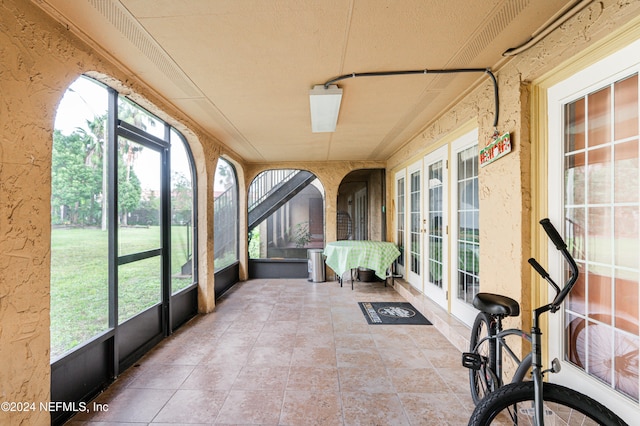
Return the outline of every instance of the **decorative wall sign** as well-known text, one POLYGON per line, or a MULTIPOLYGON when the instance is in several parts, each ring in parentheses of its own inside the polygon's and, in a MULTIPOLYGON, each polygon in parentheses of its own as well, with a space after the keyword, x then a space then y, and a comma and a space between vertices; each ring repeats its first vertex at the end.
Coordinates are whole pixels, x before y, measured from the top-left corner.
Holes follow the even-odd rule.
POLYGON ((497 138, 484 148, 480 152, 479 160, 480 162, 480 166, 482 167, 502 157, 511 152, 512 147, 511 144, 510 135, 508 132, 497 138))

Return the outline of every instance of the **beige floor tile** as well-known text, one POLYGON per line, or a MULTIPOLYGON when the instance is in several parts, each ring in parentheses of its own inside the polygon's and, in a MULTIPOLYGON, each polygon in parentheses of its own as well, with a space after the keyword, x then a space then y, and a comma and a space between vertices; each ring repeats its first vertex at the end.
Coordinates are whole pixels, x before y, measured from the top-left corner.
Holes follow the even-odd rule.
POLYGON ((473 405, 463 406, 457 399, 445 394, 419 393, 400 393, 399 397, 409 420, 412 426, 439 426, 443 425, 458 426, 467 424, 473 410, 473 405))
POLYGON ((128 388, 161 389, 178 389, 187 378, 194 370, 195 366, 172 365, 164 364, 151 369, 148 368, 128 384, 128 388))
POLYGON ((447 384, 452 393, 457 394, 465 394, 470 392, 469 383, 469 370, 461 366, 460 367, 442 368, 435 369, 447 384))
POLYGON ((253 366, 247 365, 241 370, 232 386, 232 390, 284 390, 287 384, 289 372, 289 366, 253 366))
POLYGON ((410 424, 405 413, 399 398, 395 393, 372 393, 350 392, 342 392, 342 398, 344 421, 344 425, 386 425, 401 426, 410 424))
POLYGON ((196 367, 189 376, 185 380, 180 387, 180 389, 209 390, 230 390, 241 371, 242 367, 237 365, 210 365, 204 364, 196 367))
POLYGON ((292 366, 330 366, 335 367, 337 364, 335 347, 315 347, 311 346, 309 347, 295 347, 293 351, 291 363, 292 366))
POLYGON ((286 391, 279 424, 281 425, 300 426, 329 426, 340 425, 343 423, 341 401, 340 395, 336 392, 319 392, 299 391, 286 391))
POLYGON ((349 282, 341 289, 337 282, 310 283, 304 279, 271 280, 263 279, 239 283, 219 300, 214 313, 194 318, 121 375, 96 401, 109 405, 109 412, 79 414, 68 424, 97 426, 206 424, 211 425, 297 425, 459 425, 467 423, 472 405, 468 385, 468 371, 460 366, 461 354, 434 326, 368 325, 358 305, 358 301, 403 300, 395 290, 380 283, 355 283, 353 291, 349 282))
POLYGON ((247 365, 276 366, 290 366, 293 351, 294 347, 285 347, 285 348, 274 346, 276 347, 254 347, 249 354, 247 361, 247 365))
POLYGON ((326 330, 324 329, 318 332, 308 331, 299 331, 295 338, 295 347, 332 347, 335 351, 335 341, 333 331, 331 327, 331 330, 326 330))
POLYGON ((373 337, 370 332, 356 333, 345 333, 338 331, 335 334, 335 341, 336 347, 340 348, 353 349, 363 349, 368 350, 375 349, 375 342, 373 337))
POLYGON ((340 381, 340 390, 343 392, 356 392, 379 393, 396 393, 391 380, 386 369, 382 366, 369 366, 367 367, 339 367, 338 370, 340 381))
POLYGON ((429 393, 446 394, 450 393, 450 389, 434 368, 428 367, 426 368, 399 368, 387 369, 390 378, 397 393, 429 393))
POLYGON ((364 349, 336 348, 337 364, 340 367, 357 367, 361 366, 374 367, 378 367, 383 365, 381 356, 375 348, 364 349))
POLYGON ((216 423, 220 424, 231 425, 249 424, 250 425, 277 425, 280 417, 283 399, 284 395, 284 391, 244 390, 232 390, 229 393, 216 419, 216 423))
POLYGON ((178 390, 166 404, 153 420, 153 423, 168 423, 183 424, 200 423, 205 424, 214 422, 227 396, 227 391, 187 390, 178 390))
POLYGON ((261 331, 263 333, 271 333, 290 334, 294 335, 297 333, 300 323, 299 321, 287 320, 282 321, 267 321, 264 325, 261 331))
POLYGON ((333 326, 331 319, 330 312, 327 318, 318 318, 317 320, 309 321, 301 321, 298 326, 298 334, 324 334, 332 336, 334 331, 333 326))
POLYGON ((230 329, 222 336, 217 340, 217 344, 214 349, 220 348, 225 349, 228 347, 251 347, 255 342, 257 338, 260 334, 260 331, 245 331, 234 329, 232 330, 230 329))
POLYGON ((388 368, 422 368, 429 367, 432 365, 421 351, 414 347, 410 347, 408 348, 400 346, 395 347, 387 347, 383 349, 379 349, 379 353, 384 365, 388 368))
POLYGON ((85 417, 84 413, 78 415, 76 420, 85 420, 111 422, 151 422, 154 418, 174 394, 175 390, 153 389, 139 389, 127 388, 118 393, 116 396, 102 402, 108 405, 108 411, 92 412, 91 410, 85 417))
POLYGON ((292 366, 289 372, 289 377, 286 390, 305 391, 336 392, 340 391, 340 384, 338 374, 338 370, 335 366, 331 367, 303 366, 292 366))

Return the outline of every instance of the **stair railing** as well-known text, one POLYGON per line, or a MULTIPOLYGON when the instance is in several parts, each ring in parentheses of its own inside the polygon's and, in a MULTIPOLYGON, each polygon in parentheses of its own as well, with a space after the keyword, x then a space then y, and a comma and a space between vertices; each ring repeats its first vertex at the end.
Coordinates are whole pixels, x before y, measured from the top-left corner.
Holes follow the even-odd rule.
POLYGON ((252 210, 264 200, 268 197, 271 192, 275 190, 298 173, 300 170, 281 169, 277 170, 268 170, 260 173, 254 180, 249 187, 248 200, 248 211, 252 210))

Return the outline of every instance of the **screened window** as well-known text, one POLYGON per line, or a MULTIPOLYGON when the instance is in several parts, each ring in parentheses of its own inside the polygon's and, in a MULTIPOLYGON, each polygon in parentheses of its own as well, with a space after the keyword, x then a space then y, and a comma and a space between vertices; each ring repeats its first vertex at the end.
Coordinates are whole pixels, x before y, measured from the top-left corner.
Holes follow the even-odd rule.
POLYGON ((172 129, 170 134, 171 150, 170 162, 171 166, 171 270, 172 293, 174 293, 187 287, 195 282, 194 254, 193 249, 195 245, 194 236, 194 229, 195 219, 194 214, 195 198, 194 189, 195 191, 193 167, 186 142, 179 133, 172 129))
POLYGON ((51 357, 55 359, 163 301, 163 288, 171 283, 174 291, 194 283, 193 274, 193 242, 194 181, 189 152, 182 138, 164 122, 105 86, 87 77, 81 77, 70 85, 59 105, 56 117, 52 151, 51 190, 51 357), (117 132, 109 128, 109 117, 116 112, 109 109, 109 97, 117 99, 118 113, 117 132), (162 227, 164 206, 170 206, 172 213, 170 238, 169 227, 162 227), (171 191, 163 190, 163 182, 171 181, 171 191), (173 265, 166 267, 169 258, 173 265))
POLYGON ((106 212, 107 174, 107 126, 108 96, 106 88, 86 78, 80 78, 70 86, 60 103, 57 113, 52 147, 51 228, 51 358, 54 359, 82 342, 86 341, 109 328, 109 302, 108 217, 106 212))
POLYGON ((235 169, 229 162, 222 158, 220 158, 216 169, 214 187, 214 260, 215 270, 218 271, 238 261, 238 189, 235 169))

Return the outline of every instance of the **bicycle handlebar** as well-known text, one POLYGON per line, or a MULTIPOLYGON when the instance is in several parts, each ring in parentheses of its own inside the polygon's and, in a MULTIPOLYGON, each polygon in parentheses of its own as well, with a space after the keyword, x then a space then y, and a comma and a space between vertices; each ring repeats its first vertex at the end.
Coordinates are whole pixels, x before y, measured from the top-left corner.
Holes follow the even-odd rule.
POLYGON ((528 261, 529 264, 545 279, 549 277, 549 275, 545 269, 533 258, 530 258, 528 261))
POLYGON ((562 289, 559 288, 544 269, 534 258, 530 259, 529 262, 534 268, 547 282, 553 286, 556 291, 556 296, 551 303, 535 310, 540 313, 549 310, 552 312, 556 312, 577 281, 579 272, 577 265, 572 256, 567 249, 567 245, 554 226, 547 217, 539 222, 555 246, 560 251, 570 267, 571 275, 562 289))
POLYGON ((566 244, 556 229, 553 225, 548 218, 540 220, 540 223, 551 240, 559 251, 567 248, 566 244))

